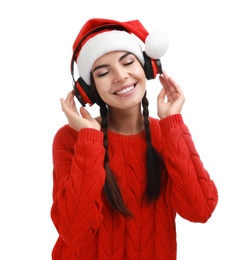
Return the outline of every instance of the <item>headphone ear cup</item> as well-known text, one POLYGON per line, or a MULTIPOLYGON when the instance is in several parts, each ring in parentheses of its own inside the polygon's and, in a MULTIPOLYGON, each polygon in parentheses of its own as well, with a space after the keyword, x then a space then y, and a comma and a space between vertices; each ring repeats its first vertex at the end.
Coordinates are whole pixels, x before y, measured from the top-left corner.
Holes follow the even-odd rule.
POLYGON ((145 73, 146 77, 148 80, 156 78, 157 73, 158 74, 163 74, 162 67, 160 59, 152 59, 144 52, 143 51, 144 61, 145 61, 144 68, 145 73))
POLYGON ((84 106, 87 104, 92 105, 95 103, 95 102, 91 92, 90 86, 86 84, 84 80, 80 77, 79 77, 77 81, 75 83, 73 87, 73 91, 76 97, 83 107, 84 106))

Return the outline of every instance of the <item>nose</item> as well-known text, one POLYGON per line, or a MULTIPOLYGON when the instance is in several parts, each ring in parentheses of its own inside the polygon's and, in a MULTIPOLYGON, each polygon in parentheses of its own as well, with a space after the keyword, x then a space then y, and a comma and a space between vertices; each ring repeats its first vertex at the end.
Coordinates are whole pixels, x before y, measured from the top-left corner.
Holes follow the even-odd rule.
POLYGON ((113 72, 113 76, 114 74, 113 79, 114 83, 122 82, 123 81, 127 79, 128 78, 128 74, 126 70, 123 67, 119 68, 121 67, 116 67, 113 72))

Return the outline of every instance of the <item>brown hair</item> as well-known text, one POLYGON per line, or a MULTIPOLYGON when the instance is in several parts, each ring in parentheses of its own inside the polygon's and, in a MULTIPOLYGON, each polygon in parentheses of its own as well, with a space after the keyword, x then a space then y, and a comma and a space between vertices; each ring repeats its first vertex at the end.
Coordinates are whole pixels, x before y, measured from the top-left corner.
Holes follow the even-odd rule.
MULTIPOLYGON (((108 136, 107 132, 108 126, 108 107, 105 103, 100 97, 96 89, 93 77, 91 76, 91 88, 94 94, 96 103, 100 106, 100 113, 102 120, 101 125, 101 129, 104 134, 104 139, 103 143, 105 150, 104 166, 106 173, 106 178, 104 186, 104 193, 112 209, 117 211, 124 215, 124 216, 133 217, 133 214, 129 210, 125 204, 123 199, 117 182, 115 178, 114 174, 110 168, 109 164, 108 141, 108 136)), ((149 203, 157 199, 160 193, 161 179, 162 172, 165 166, 163 160, 161 156, 156 150, 153 146, 151 142, 151 137, 148 106, 149 106, 148 100, 145 92, 142 102, 144 121, 145 135, 147 143, 146 160, 147 181, 146 190, 145 192, 149 203)))

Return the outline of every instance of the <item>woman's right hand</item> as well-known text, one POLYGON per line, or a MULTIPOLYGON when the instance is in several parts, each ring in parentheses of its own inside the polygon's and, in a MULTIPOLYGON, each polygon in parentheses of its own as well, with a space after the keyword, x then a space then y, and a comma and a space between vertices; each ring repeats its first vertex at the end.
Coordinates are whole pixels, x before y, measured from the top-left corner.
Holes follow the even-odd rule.
POLYGON ((61 102, 62 110, 65 114, 68 120, 70 127, 78 131, 83 128, 92 128, 98 130, 102 129, 101 128, 100 123, 99 125, 98 121, 91 117, 90 113, 83 107, 80 108, 80 113, 78 112, 74 99, 74 94, 72 90, 71 92, 69 92, 66 98, 66 99, 61 98, 60 100, 61 102))

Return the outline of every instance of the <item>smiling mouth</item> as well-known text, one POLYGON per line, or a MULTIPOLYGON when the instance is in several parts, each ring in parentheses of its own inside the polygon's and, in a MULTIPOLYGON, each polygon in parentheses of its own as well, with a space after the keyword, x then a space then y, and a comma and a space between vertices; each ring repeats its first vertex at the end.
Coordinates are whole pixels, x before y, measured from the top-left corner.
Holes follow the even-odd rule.
POLYGON ((134 85, 130 86, 114 93, 117 95, 120 95, 125 94, 129 92, 134 89, 134 85))

